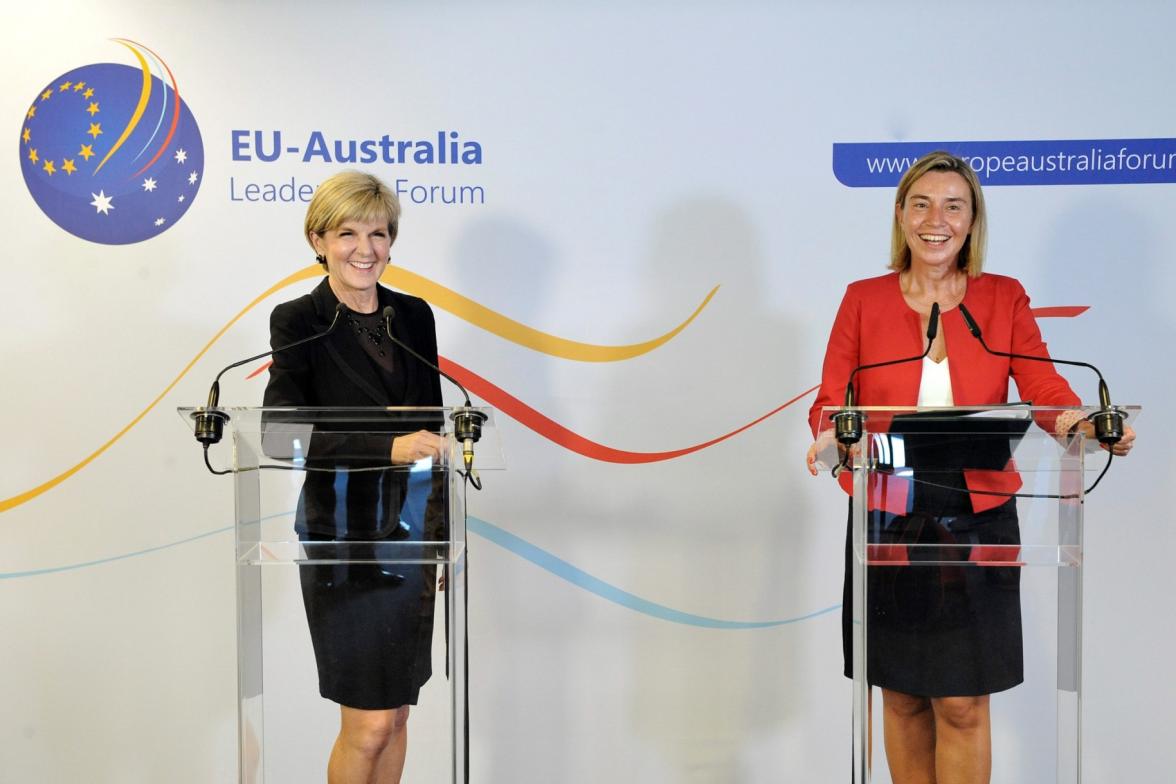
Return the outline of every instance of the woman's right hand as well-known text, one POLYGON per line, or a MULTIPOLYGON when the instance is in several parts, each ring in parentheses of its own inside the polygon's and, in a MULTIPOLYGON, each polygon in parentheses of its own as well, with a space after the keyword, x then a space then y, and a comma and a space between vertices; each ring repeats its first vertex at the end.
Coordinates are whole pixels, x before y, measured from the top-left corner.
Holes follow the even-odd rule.
POLYGON ((843 467, 859 454, 860 448, 859 444, 855 444, 848 449, 836 441, 833 429, 821 432, 806 453, 806 467, 811 475, 816 476, 821 469, 833 470, 835 477, 839 467, 843 467), (824 452, 827 456, 834 447, 836 449, 837 463, 830 465, 817 459, 824 452))
MULTIPOLYGON (((809 448, 806 455, 806 467, 811 475, 816 476, 821 468, 827 469, 833 467, 819 463, 818 458, 819 454, 833 447, 835 443, 834 431, 828 429, 819 433, 816 439, 809 448)), ((840 455, 841 446, 837 444, 840 455)))
POLYGON ((810 474, 814 476, 818 475, 818 469, 816 463, 817 455, 821 447, 820 441, 815 441, 809 448, 806 455, 806 466, 810 474))

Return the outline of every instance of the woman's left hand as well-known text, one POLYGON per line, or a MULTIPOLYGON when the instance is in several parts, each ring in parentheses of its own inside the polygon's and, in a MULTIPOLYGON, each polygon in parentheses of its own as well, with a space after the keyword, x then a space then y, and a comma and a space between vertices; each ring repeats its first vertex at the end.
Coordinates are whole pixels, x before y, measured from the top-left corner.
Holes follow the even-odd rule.
MULTIPOLYGON (((1109 451, 1116 457, 1122 457, 1127 455, 1133 447, 1136 436, 1134 429, 1129 424, 1124 424, 1123 434, 1120 440, 1113 445, 1099 444, 1102 449, 1109 451)), ((1094 440, 1096 436, 1096 431, 1093 423, 1088 420, 1081 420, 1076 427, 1080 430, 1087 439, 1094 440)))
POLYGON ((391 460, 393 464, 409 464, 425 458, 430 458, 440 461, 445 441, 440 436, 425 430, 420 431, 394 438, 392 443, 391 460))
MULTIPOLYGON (((1123 435, 1117 443, 1110 445, 1109 450, 1114 455, 1119 457, 1126 456, 1133 448, 1136 435, 1134 430, 1130 425, 1124 424, 1124 430, 1123 435)), ((1106 444, 1100 445, 1105 449, 1109 449, 1106 444)))

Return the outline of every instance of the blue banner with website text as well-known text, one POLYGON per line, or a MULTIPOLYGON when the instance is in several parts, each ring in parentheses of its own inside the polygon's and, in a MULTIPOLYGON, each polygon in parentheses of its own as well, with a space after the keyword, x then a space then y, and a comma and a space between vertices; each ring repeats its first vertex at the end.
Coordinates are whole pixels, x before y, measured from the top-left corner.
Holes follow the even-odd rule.
POLYGON ((1069 185, 1167 183, 1176 182, 1176 139, 1170 138, 1140 139, 1039 140, 835 143, 833 147, 833 171, 838 180, 848 187, 893 187, 913 162, 926 153, 939 149, 946 150, 968 161, 984 185, 1069 185))

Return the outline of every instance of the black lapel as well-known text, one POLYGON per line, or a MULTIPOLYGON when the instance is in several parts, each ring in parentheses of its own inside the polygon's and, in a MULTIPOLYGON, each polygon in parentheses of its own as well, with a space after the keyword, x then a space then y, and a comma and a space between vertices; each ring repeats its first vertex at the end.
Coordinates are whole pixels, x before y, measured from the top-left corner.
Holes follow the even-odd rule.
MULTIPOLYGON (((422 352, 410 330, 410 316, 401 296, 386 288, 380 286, 378 290, 380 307, 393 306, 395 314, 391 324, 392 336, 419 353, 422 352)), ((401 350, 396 355, 402 360, 399 370, 405 377, 405 399, 400 405, 411 406, 420 404, 418 392, 421 384, 421 374, 426 370, 418 359, 401 350)))

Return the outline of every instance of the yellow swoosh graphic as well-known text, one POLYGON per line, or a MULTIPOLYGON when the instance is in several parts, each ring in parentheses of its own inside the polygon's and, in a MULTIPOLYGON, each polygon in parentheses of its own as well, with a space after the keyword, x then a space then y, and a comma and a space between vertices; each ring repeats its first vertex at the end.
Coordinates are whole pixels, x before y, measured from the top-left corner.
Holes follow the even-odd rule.
MULTIPOLYGON (((471 323, 504 338, 550 355, 584 361, 615 361, 639 355, 662 345, 683 330, 703 309, 718 290, 716 285, 686 321, 661 337, 638 344, 608 347, 570 341, 535 330, 487 308, 432 281, 398 267, 388 266, 381 279, 403 290, 421 297, 471 323)), ((256 297, 220 329, 165 388, 133 419, 106 442, 76 465, 32 489, 0 501, 0 513, 6 512, 50 490, 78 472, 108 449, 148 414, 175 386, 223 334, 255 306, 274 293, 297 282, 321 276, 323 272, 321 266, 316 263, 299 270, 283 279, 256 297)))
POLYGON ((435 282, 404 269, 390 265, 380 279, 397 288, 420 297, 476 326, 510 341, 548 355, 585 362, 608 362, 628 359, 648 352, 666 343, 688 326, 706 306, 718 290, 719 286, 714 287, 689 317, 674 329, 654 339, 636 344, 616 346, 604 346, 572 341, 536 330, 498 313, 435 282))
POLYGON ((121 135, 94 171, 95 176, 133 132, 144 113, 150 97, 152 82, 152 78, 148 64, 140 52, 123 39, 113 39, 131 50, 139 62, 142 71, 143 79, 139 101, 130 120, 121 135))
POLYGON ((0 514, 20 505, 46 492, 75 474, 107 450, 140 421, 157 405, 221 336, 248 311, 271 294, 289 285, 321 273, 321 268, 317 265, 292 274, 284 279, 253 300, 213 336, 208 342, 179 373, 168 386, 130 422, 105 443, 75 466, 43 483, 25 492, 0 501, 0 514))

